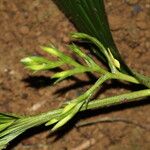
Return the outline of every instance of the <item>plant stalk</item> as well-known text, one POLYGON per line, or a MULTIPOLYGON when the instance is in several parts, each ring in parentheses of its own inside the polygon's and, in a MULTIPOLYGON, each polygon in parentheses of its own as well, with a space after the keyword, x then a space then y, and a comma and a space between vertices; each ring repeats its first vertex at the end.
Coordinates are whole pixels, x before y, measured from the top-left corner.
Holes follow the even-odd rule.
MULTIPOLYGON (((123 103, 127 103, 135 101, 144 100, 140 98, 150 96, 150 89, 145 89, 147 90, 142 90, 130 93, 128 93, 116 96, 100 99, 94 100, 88 103, 89 104, 84 104, 81 110, 82 111, 93 109, 104 108, 104 107, 108 107, 121 104, 123 103)), ((56 118, 55 117, 60 115, 63 109, 57 109, 59 110, 50 111, 37 116, 39 118, 39 122, 41 122, 41 124, 42 124, 48 121, 52 118, 56 118)))
MULTIPOLYGON (((0 144, 0 149, 3 148, 11 141, 24 132, 29 129, 46 123, 50 120, 56 118, 60 116, 63 110, 63 108, 60 109, 51 111, 35 116, 29 116, 16 120, 16 122, 5 131, 1 133, 0 144), (3 133, 3 137, 2 135, 3 133)), ((142 97, 145 97, 150 96, 150 89, 145 89, 147 90, 143 90, 129 93, 111 97, 107 98, 100 99, 94 100, 88 103, 84 104, 80 111, 83 111, 92 109, 96 109, 100 108, 109 107, 114 105, 118 105, 124 103, 126 103, 134 101, 143 100, 142 97)))
POLYGON ((141 84, 140 83, 135 77, 119 72, 115 73, 111 73, 111 78, 113 79, 117 79, 126 81, 137 84, 141 84))
MULTIPOLYGON (((94 100, 89 103, 87 107, 87 109, 94 109, 108 107, 121 104, 125 103, 129 103, 130 102, 143 100, 145 99, 141 99, 141 98, 150 96, 150 89, 145 89, 147 90, 142 90, 130 93, 122 94, 117 96, 109 97, 107 98, 94 100)), ((85 106, 83 106, 82 111, 84 111, 86 109, 85 106)))

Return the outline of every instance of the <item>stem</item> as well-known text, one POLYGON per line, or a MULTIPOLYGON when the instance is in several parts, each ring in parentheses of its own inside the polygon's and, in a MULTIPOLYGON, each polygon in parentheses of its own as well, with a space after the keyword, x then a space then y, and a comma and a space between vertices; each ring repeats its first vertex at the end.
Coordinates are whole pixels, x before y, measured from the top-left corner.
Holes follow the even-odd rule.
MULTIPOLYGON (((92 109, 101 108, 108 107, 121 104, 124 103, 128 103, 130 102, 142 100, 142 99, 139 98, 150 96, 150 89, 145 89, 147 90, 142 90, 130 93, 128 93, 116 96, 110 97, 107 98, 94 100, 89 103, 87 107, 87 109, 92 109)), ((85 109, 85 105, 82 109, 83 112, 85 109)))
MULTIPOLYGON (((3 148, 11 141, 18 136, 27 130, 36 126, 47 123, 50 119, 53 119, 61 115, 63 109, 57 109, 59 110, 50 111, 46 113, 41 114, 36 116, 32 116, 19 119, 13 125, 9 127, 5 130, 1 132, 0 145, 0 149, 1 147, 3 148)), ((107 98, 94 100, 86 104, 84 104, 80 111, 85 111, 85 110, 101 108, 105 107, 109 107, 115 105, 121 104, 122 103, 126 103, 139 100, 138 98, 147 97, 145 96, 150 96, 150 89, 145 89, 147 90, 143 90, 135 92, 124 94, 107 98)), ((141 98, 140 100, 142 100, 141 98)))
POLYGON ((96 70, 93 69, 93 71, 97 72, 101 74, 109 74, 109 77, 112 79, 117 79, 126 81, 137 84, 140 84, 140 82, 133 76, 128 75, 121 72, 112 73, 105 70, 101 68, 96 69, 98 68, 94 69, 96 70))
POLYGON ((106 74, 101 76, 91 88, 84 93, 84 94, 80 96, 76 99, 74 100, 77 101, 75 100, 79 101, 79 102, 84 100, 85 102, 87 98, 88 100, 96 91, 96 89, 99 89, 101 87, 102 83, 103 83, 109 79, 111 78, 109 73, 106 74))
MULTIPOLYGON (((89 104, 84 104, 81 110, 81 111, 85 111, 85 110, 101 108, 108 107, 121 104, 123 103, 127 103, 129 102, 143 100, 138 98, 140 98, 150 96, 150 89, 145 89, 147 90, 142 90, 130 93, 128 93, 116 96, 110 97, 107 98, 94 100, 88 103, 89 104)), ((63 109, 58 109, 60 110, 56 110, 45 113, 38 116, 37 116, 39 119, 39 123, 40 121, 42 125, 44 123, 46 122, 51 118, 55 118, 55 117, 60 115, 63 109)))
POLYGON ((112 79, 116 79, 123 80, 134 83, 139 84, 139 81, 135 78, 132 76, 126 74, 120 73, 122 72, 119 72, 115 73, 111 73, 111 75, 112 79))

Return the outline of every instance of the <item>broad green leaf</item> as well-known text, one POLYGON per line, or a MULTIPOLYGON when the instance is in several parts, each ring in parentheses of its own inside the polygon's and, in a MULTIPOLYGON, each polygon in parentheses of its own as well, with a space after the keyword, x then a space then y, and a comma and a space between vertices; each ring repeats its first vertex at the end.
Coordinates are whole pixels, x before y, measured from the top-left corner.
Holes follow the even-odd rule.
MULTIPOLYGON (((122 64, 121 66, 121 70, 125 72, 130 74, 130 70, 129 69, 125 64, 120 55, 112 37, 107 18, 105 11, 104 3, 103 0, 54 0, 54 1, 60 8, 69 18, 75 25, 77 29, 81 32, 88 34, 96 38, 103 44, 106 49, 109 48, 114 57, 122 64)), ((107 62, 106 58, 104 56, 99 49, 96 49, 96 52, 98 56, 107 62)))
MULTIPOLYGON (((148 87, 149 87, 150 77, 146 77, 142 75, 138 74, 137 74, 126 65, 119 52, 112 37, 111 31, 110 30, 108 21, 107 16, 105 11, 104 0, 53 0, 66 15, 75 25, 78 30, 79 31, 90 35, 91 36, 95 37, 97 39, 104 45, 105 49, 107 49, 109 48, 114 58, 119 61, 120 65, 120 70, 125 73, 132 75, 137 78, 140 82, 142 84, 148 87), (148 81, 148 85, 147 83, 148 81)), ((98 49, 93 48, 96 55, 106 62, 108 61, 106 59, 100 50, 98 49)))

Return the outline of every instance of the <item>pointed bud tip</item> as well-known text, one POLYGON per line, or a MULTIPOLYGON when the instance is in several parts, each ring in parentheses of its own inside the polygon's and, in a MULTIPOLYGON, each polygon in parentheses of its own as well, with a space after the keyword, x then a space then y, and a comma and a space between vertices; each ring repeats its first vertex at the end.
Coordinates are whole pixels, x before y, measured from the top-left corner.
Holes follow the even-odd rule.
POLYGON ((27 64, 32 62, 32 59, 28 57, 24 58, 19 61, 24 64, 27 64))

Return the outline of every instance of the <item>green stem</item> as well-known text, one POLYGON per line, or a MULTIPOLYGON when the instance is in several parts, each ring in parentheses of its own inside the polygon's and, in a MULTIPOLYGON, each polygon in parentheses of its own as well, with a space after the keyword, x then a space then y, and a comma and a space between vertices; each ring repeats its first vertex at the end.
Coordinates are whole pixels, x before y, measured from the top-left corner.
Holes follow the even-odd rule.
MULTIPOLYGON (((8 143, 21 134, 27 130, 33 127, 38 126, 42 124, 47 123, 49 120, 54 118, 60 116, 63 110, 64 109, 57 109, 59 110, 50 111, 46 113, 41 114, 36 116, 27 117, 16 120, 16 121, 13 125, 9 127, 5 130, 0 133, 0 148, 4 148, 8 143)), ((126 103, 139 100, 139 97, 140 98, 148 96, 150 96, 150 89, 145 89, 147 90, 143 90, 125 94, 120 95, 107 98, 94 100, 88 103, 89 104, 84 104, 81 110, 79 111, 83 111, 91 109, 96 109, 105 107, 109 107, 115 105, 126 103)), ((141 100, 143 99, 140 99, 141 100)))
POLYGON ((98 72, 100 74, 105 74, 103 75, 108 74, 109 74, 110 79, 117 79, 126 81, 137 84, 140 84, 140 82, 134 77, 123 73, 118 71, 119 72, 113 73, 109 72, 99 67, 97 68, 92 68, 93 70, 91 71, 96 72, 98 72))
MULTIPOLYGON (((116 96, 110 97, 107 98, 94 100, 89 103, 87 107, 87 109, 91 109, 102 108, 112 106, 114 105, 118 105, 123 103, 127 103, 135 101, 144 100, 140 98, 150 96, 150 89, 145 89, 147 90, 142 90, 134 92, 124 94, 116 96)), ((86 109, 85 106, 82 109, 83 112, 86 109)))
POLYGON ((140 84, 140 82, 134 77, 120 72, 112 73, 105 70, 99 67, 95 68, 93 68, 88 72, 92 71, 90 72, 94 71, 92 72, 97 72, 97 73, 105 75, 105 74, 109 74, 110 79, 115 79, 122 80, 137 84, 140 84))
POLYGON ((79 101, 79 102, 84 100, 84 102, 87 97, 88 99, 95 93, 97 89, 99 89, 102 84, 103 83, 109 79, 110 79, 110 75, 111 74, 107 73, 106 74, 101 76, 93 86, 82 95, 80 96, 76 99, 74 100, 77 101, 75 100, 79 101))
POLYGON ((135 78, 132 76, 126 74, 120 73, 122 72, 118 72, 116 73, 109 73, 112 75, 110 75, 112 79, 117 79, 127 81, 133 83, 139 84, 139 81, 135 78))
MULTIPOLYGON (((150 96, 150 89, 145 89, 147 90, 142 90, 134 92, 124 94, 116 96, 110 97, 107 98, 94 100, 88 103, 89 104, 84 104, 81 110, 81 111, 85 111, 85 110, 101 108, 108 107, 115 105, 116 105, 124 103, 130 103, 128 102, 143 100, 138 98, 140 98, 150 96)), ((42 124, 46 122, 51 118, 55 118, 55 117, 60 115, 63 109, 60 109, 52 111, 46 113, 40 114, 42 115, 36 116, 40 119, 39 120, 41 123, 42 124)))
POLYGON ((110 74, 108 73, 109 74, 102 75, 91 88, 90 88, 83 94, 73 100, 72 100, 68 103, 67 104, 64 108, 61 115, 59 116, 58 116, 52 120, 52 119, 47 123, 51 125, 51 120, 53 124, 53 120, 55 120, 57 122, 61 120, 65 119, 65 117, 70 116, 71 113, 72 115, 73 110, 76 110, 74 114, 75 115, 80 109, 83 105, 84 104, 88 104, 88 103, 91 98, 101 86, 103 83, 109 79, 110 79, 110 74), (81 107, 78 107, 79 106, 81 107))

